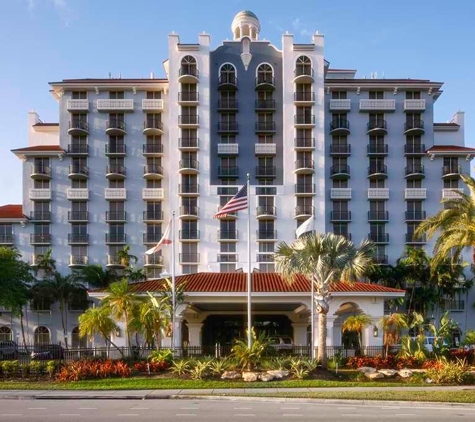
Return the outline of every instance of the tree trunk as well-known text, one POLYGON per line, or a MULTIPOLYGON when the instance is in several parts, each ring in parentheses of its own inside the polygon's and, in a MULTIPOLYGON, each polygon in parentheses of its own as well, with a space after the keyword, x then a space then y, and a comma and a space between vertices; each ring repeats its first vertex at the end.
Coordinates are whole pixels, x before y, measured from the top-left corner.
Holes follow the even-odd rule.
POLYGON ((67 336, 66 331, 65 314, 64 300, 60 299, 60 301, 59 305, 61 317, 61 321, 63 332, 63 336, 65 343, 65 348, 68 349, 68 347, 67 336))
POLYGON ((323 369, 327 369, 327 345, 326 341, 327 337, 327 310, 323 310, 320 306, 317 310, 319 316, 318 323, 318 327, 319 331, 318 336, 319 337, 318 342, 318 354, 317 358, 321 365, 323 369))
POLYGON ((105 333, 102 333, 103 336, 105 340, 106 344, 107 344, 108 341, 110 345, 111 345, 116 349, 118 350, 122 357, 124 356, 123 351, 109 338, 107 336, 105 333))
POLYGON ((26 342, 25 333, 23 317, 23 312, 24 311, 20 310, 20 322, 22 337, 23 341, 23 345, 24 345, 26 351, 26 342))

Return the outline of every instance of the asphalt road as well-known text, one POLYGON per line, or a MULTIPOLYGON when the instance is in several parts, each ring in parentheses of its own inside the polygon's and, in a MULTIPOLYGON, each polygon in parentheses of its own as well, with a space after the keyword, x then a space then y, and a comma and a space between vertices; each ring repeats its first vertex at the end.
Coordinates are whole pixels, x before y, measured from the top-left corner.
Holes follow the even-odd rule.
POLYGON ((0 400, 0 421, 26 421, 30 422, 81 421, 113 422, 126 421, 156 422, 181 421, 216 421, 223 422, 246 421, 273 422, 281 420, 292 422, 297 421, 345 421, 349 420, 374 421, 445 421, 475 421, 475 408, 442 406, 430 407, 409 405, 405 406, 369 405, 271 402, 263 402, 250 399, 246 401, 167 400, 0 400))

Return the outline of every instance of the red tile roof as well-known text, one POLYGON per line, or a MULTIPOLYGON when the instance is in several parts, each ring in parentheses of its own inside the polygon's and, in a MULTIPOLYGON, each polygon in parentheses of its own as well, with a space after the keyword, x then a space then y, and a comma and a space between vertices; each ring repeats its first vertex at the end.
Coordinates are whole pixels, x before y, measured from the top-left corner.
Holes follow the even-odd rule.
POLYGON ((30 152, 28 151, 34 152, 51 151, 66 152, 65 150, 58 145, 37 145, 39 146, 26 147, 17 149, 13 149, 12 152, 30 152))
MULTIPOLYGON (((187 275, 177 276, 176 281, 178 285, 182 283, 186 282, 185 291, 191 293, 207 292, 211 293, 226 292, 242 293, 247 291, 247 273, 197 273, 187 275)), ((310 292, 310 284, 307 278, 300 276, 296 277, 293 283, 288 283, 277 273, 254 273, 252 276, 253 292, 261 293, 284 292, 294 293, 305 292, 310 292)), ((375 284, 371 284, 362 282, 348 283, 339 282, 333 285, 332 292, 337 293, 343 292, 354 293, 404 293, 404 290, 390 288, 375 284)), ((163 289, 163 282, 160 278, 132 284, 132 291, 136 292, 159 291, 163 289)))
POLYGON ((133 83, 164 82, 168 82, 168 79, 164 78, 85 78, 81 79, 65 79, 59 82, 50 82, 50 84, 75 83, 105 83, 109 84, 120 83, 133 83))
POLYGON ((434 123, 434 126, 455 126, 459 127, 460 125, 456 123, 452 122, 448 122, 444 123, 434 123))
POLYGON ((52 123, 41 122, 34 124, 33 127, 37 127, 50 126, 59 126, 59 123, 52 123))
POLYGON ((26 218, 23 213, 22 205, 12 204, 7 204, 9 205, 0 206, 0 219, 14 219, 18 218, 19 219, 26 218))
POLYGON ((466 152, 475 152, 475 148, 464 147, 460 146, 450 145, 435 145, 433 146, 427 150, 428 153, 433 152, 459 152, 459 151, 463 153, 466 152))

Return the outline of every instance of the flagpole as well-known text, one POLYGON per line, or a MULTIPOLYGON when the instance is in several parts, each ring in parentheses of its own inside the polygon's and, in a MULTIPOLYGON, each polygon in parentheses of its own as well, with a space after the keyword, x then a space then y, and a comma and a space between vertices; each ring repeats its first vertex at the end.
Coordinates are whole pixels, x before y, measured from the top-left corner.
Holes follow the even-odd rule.
POLYGON ((252 287, 251 276, 251 217, 250 194, 250 175, 248 172, 247 177, 247 194, 248 216, 248 237, 247 241, 248 253, 248 263, 247 286, 247 311, 248 341, 248 348, 250 349, 252 346, 252 331, 251 302, 251 291, 252 287))
POLYGON ((175 272, 175 245, 176 241, 175 236, 175 210, 172 213, 172 244, 171 259, 172 261, 171 266, 172 288, 172 339, 171 337, 172 343, 172 349, 174 355, 175 353, 175 323, 176 301, 176 295, 175 272))
POLYGON ((314 294, 315 296, 314 288, 314 284, 312 279, 310 280, 311 286, 311 356, 312 360, 315 359, 315 322, 314 318, 315 312, 315 305, 314 294))

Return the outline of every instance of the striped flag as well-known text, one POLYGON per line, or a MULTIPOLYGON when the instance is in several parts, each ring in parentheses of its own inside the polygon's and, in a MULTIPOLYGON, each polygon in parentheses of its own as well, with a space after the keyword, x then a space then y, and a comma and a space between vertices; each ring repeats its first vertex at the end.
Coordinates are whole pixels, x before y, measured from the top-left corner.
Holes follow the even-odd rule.
POLYGON ((213 216, 218 219, 225 217, 229 214, 242 210, 247 209, 248 207, 248 198, 247 183, 237 192, 237 194, 230 199, 223 207, 220 211, 213 216))
POLYGON ((147 255, 151 255, 159 251, 162 247, 163 246, 172 244, 172 239, 171 241, 170 233, 172 222, 171 218, 167 227, 162 237, 158 243, 157 244, 157 245, 150 249, 145 252, 147 255))

